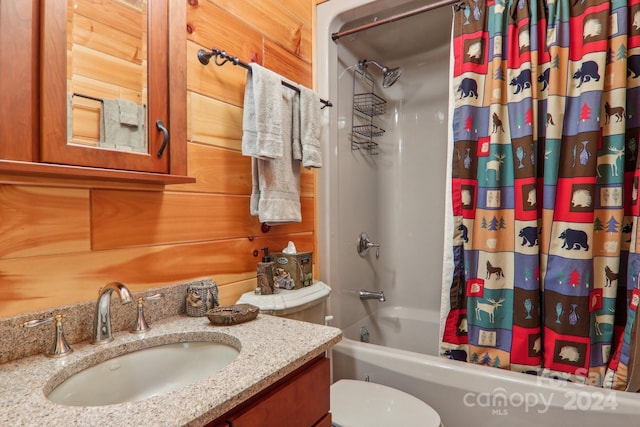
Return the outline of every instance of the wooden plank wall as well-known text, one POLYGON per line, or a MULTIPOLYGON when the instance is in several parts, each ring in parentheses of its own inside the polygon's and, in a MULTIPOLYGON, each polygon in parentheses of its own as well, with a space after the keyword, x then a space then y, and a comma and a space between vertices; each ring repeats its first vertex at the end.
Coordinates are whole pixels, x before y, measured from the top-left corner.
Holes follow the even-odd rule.
MULTIPOLYGON (((273 227, 265 234, 258 219, 249 215, 249 198, 251 187, 250 160, 240 154, 242 106, 246 70, 229 64, 219 67, 212 63, 206 67, 197 62, 196 52, 200 48, 218 47, 246 61, 255 60, 292 80, 312 86, 312 16, 316 0, 185 0, 187 4, 187 58, 170 58, 187 61, 188 87, 188 174, 197 178, 196 184, 170 186, 163 192, 124 189, 72 188, 63 183, 32 180, 22 185, 0 183, 0 318, 95 299, 100 287, 110 281, 122 281, 134 292, 202 277, 211 277, 218 283, 222 305, 233 303, 239 295, 255 288, 255 251, 265 246, 278 251, 292 239, 302 251, 315 250, 315 172, 304 171, 301 181, 303 223, 273 227)), ((0 27, 0 42, 8 39, 0 27)))

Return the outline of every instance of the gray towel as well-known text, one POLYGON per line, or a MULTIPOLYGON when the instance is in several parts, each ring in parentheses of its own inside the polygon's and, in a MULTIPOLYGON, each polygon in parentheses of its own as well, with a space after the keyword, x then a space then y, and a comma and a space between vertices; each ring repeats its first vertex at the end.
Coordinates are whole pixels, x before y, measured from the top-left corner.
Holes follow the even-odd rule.
POLYGON ((292 151, 293 147, 293 130, 296 126, 298 111, 293 112, 293 103, 297 95, 294 91, 284 88, 279 84, 278 88, 281 95, 281 124, 280 131, 283 149, 282 158, 268 160, 252 158, 252 168, 253 188, 251 198, 251 215, 258 215, 261 222, 273 225, 302 221, 300 199, 300 161, 293 159, 292 151))
POLYGON ((283 157, 283 146, 280 129, 282 124, 281 119, 281 104, 280 95, 282 90, 281 77, 277 74, 255 63, 250 63, 252 70, 247 75, 244 98, 243 123, 242 154, 261 159, 278 159, 283 157))
POLYGON ((119 116, 119 120, 122 125, 125 125, 135 127, 139 126, 139 108, 138 104, 132 101, 127 100, 123 99, 118 99, 119 116))
POLYGON ((123 125, 121 122, 120 111, 120 100, 104 98, 101 115, 102 122, 100 147, 110 149, 125 151, 139 152, 143 153, 148 151, 146 141, 146 111, 144 106, 136 106, 138 126, 123 125))
POLYGON ((293 112, 292 137, 292 156, 294 160, 301 161, 303 156, 302 152, 301 135, 300 120, 301 122, 300 105, 300 96, 298 95, 294 97, 292 106, 293 112))
POLYGON ((313 167, 318 168, 322 166, 322 161, 320 147, 320 141, 322 125, 321 120, 320 98, 317 93, 299 84, 300 96, 300 131, 301 155, 302 165, 307 168, 313 167))
POLYGON ((115 148, 118 141, 122 139, 119 134, 121 128, 119 116, 119 111, 118 100, 104 98, 103 100, 103 104, 101 117, 103 121, 101 135, 101 147, 111 148, 115 148))

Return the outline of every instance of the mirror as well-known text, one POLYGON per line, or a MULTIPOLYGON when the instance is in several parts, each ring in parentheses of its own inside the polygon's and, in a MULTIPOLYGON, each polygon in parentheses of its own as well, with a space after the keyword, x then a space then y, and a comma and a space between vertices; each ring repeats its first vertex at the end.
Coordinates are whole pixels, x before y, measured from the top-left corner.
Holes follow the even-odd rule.
POLYGON ((144 154, 148 154, 148 86, 147 69, 148 13, 147 0, 67 0, 67 144, 144 154))

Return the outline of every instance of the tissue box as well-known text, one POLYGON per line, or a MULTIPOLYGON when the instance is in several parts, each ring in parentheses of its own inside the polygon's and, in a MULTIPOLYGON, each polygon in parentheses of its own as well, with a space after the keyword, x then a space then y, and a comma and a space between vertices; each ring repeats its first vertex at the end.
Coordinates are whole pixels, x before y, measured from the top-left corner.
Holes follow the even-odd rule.
POLYGON ((299 252, 295 254, 287 254, 280 252, 272 253, 276 271, 275 275, 278 276, 278 273, 287 273, 293 281, 294 289, 298 289, 304 287, 312 285, 313 281, 312 266, 312 258, 313 252, 299 252))

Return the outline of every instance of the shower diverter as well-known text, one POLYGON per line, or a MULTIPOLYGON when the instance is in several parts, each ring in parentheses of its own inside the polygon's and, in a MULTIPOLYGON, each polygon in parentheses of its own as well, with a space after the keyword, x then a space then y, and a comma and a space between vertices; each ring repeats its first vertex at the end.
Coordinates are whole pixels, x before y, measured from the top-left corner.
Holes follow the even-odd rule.
POLYGON ((368 236, 366 232, 361 233, 357 242, 357 248, 358 254, 362 257, 366 256, 370 248, 376 248, 376 258, 379 258, 379 252, 380 244, 371 241, 368 236))

